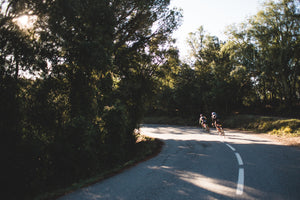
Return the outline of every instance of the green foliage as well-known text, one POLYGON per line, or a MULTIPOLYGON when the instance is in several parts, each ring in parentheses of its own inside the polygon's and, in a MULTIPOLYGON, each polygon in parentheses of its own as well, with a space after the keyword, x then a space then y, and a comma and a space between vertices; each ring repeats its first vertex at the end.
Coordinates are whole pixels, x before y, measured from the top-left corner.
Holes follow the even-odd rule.
POLYGON ((139 148, 136 144, 136 137, 133 133, 140 123, 154 89, 158 65, 157 55, 165 62, 164 51, 159 48, 169 43, 168 38, 177 26, 181 16, 180 12, 168 9, 169 1, 145 0, 116 1, 90 0, 85 1, 77 0, 48 0, 42 1, 38 0, 20 1, 8 0, 6 12, 1 12, 0 21, 0 79, 1 105, 0 109, 1 151, 5 160, 3 181, 7 183, 4 196, 8 195, 13 199, 30 199, 36 194, 63 187, 130 160, 139 148), (31 30, 22 30, 14 22, 15 18, 24 14, 34 16, 37 20, 31 30), (31 74, 30 78, 23 74, 31 74))
POLYGON ((299 117, 299 79, 300 75, 299 58, 299 35, 299 2, 292 0, 284 0, 275 2, 270 1, 264 4, 262 11, 238 26, 232 26, 228 28, 229 41, 221 42, 217 37, 207 34, 202 26, 195 32, 189 35, 187 42, 191 50, 191 56, 187 65, 179 62, 169 62, 174 71, 164 71, 169 75, 161 80, 161 85, 157 91, 157 99, 153 110, 157 113, 161 112, 165 115, 195 116, 201 113, 207 115, 214 110, 222 115, 238 111, 260 114, 294 116, 299 117), (168 86, 165 82, 173 84, 168 86))
POLYGON ((160 110, 171 116, 178 115, 182 117, 197 116, 201 113, 208 115, 213 110, 217 110, 222 113, 229 112, 241 104, 243 94, 237 92, 235 91, 240 90, 240 82, 231 75, 234 67, 230 62, 229 54, 221 51, 223 43, 219 41, 217 37, 210 36, 205 34, 202 27, 196 32, 190 34, 189 43, 192 49, 193 61, 191 65, 183 64, 179 61, 175 62, 169 62, 169 68, 178 69, 176 70, 167 72, 169 81, 173 84, 171 86, 165 85, 160 88, 161 92, 158 92, 158 105, 164 105, 160 110))
MULTIPOLYGON (((93 0, 23 0, 19 1, 8 0, 6 12, 0 11, 0 104, 1 154, 5 161, 3 181, 7 183, 4 191, 13 198, 30 198, 36 194, 68 185, 129 160, 137 152, 136 136, 132 133, 142 121, 146 109, 151 115, 168 114, 174 122, 185 118, 184 124, 193 124, 200 112, 208 116, 211 111, 215 111, 222 115, 237 110, 243 110, 260 113, 273 112, 299 115, 296 109, 299 103, 299 5, 296 1, 286 0, 267 3, 262 11, 237 28, 235 26, 229 34, 231 41, 221 42, 217 37, 206 34, 202 26, 187 39, 192 51, 191 61, 187 64, 180 61, 177 49, 171 45, 175 42, 169 37, 179 24, 182 17, 180 11, 169 9, 170 0, 119 0, 115 1, 93 0), (31 15, 37 19, 32 29, 24 31, 14 23, 14 19, 24 14, 31 15)), ((299 123, 279 120, 261 120, 257 122, 254 118, 252 123, 245 122, 246 127, 258 130, 297 134, 299 130, 299 123)))
POLYGON ((290 107, 295 106, 299 98, 299 88, 297 83, 299 75, 299 55, 295 52, 299 52, 299 2, 292 0, 284 0, 276 2, 268 2, 264 4, 264 8, 256 15, 250 18, 245 24, 241 24, 238 28, 233 28, 230 32, 230 43, 226 44, 227 50, 231 52, 233 61, 245 67, 248 73, 247 77, 253 82, 254 89, 258 99, 265 102, 272 103, 277 101, 281 102, 281 106, 290 107))

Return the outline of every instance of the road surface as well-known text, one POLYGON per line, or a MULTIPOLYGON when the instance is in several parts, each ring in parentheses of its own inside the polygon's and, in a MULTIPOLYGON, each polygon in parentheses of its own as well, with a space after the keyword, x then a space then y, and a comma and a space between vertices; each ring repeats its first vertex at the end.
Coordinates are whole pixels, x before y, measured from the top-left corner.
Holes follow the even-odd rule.
POLYGON ((140 129, 143 134, 163 140, 165 144, 160 154, 153 158, 127 170, 122 173, 100 182, 69 194, 60 198, 60 200, 82 200, 86 199, 97 200, 107 199, 112 200, 155 200, 214 199, 245 199, 300 200, 300 149, 282 145, 273 141, 256 136, 229 130, 225 131, 226 137, 217 136, 215 129, 209 134, 198 128, 192 127, 153 125, 145 125, 140 129))

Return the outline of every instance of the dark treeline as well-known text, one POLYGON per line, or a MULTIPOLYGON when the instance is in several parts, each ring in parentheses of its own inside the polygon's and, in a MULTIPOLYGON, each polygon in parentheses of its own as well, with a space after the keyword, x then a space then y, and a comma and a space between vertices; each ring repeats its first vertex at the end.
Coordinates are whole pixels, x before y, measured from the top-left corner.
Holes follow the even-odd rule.
POLYGON ((226 33, 228 37, 227 41, 220 41, 217 37, 207 34, 202 26, 195 32, 190 34, 187 42, 191 50, 191 55, 188 63, 182 63, 175 52, 162 71, 165 77, 160 79, 161 87, 157 95, 157 101, 153 103, 151 114, 166 114, 170 116, 191 117, 196 122, 200 112, 209 117, 212 111, 226 115, 239 112, 263 115, 276 115, 288 117, 299 117, 300 109, 300 68, 299 64, 300 52, 300 1, 283 0, 276 3, 272 1, 264 4, 261 11, 241 24, 228 27, 226 33))
POLYGON ((60 188, 124 162, 136 154, 136 137, 133 130, 139 127, 145 113, 185 117, 192 116, 198 117, 199 113, 208 114, 212 111, 228 114, 234 112, 254 112, 260 114, 282 114, 299 116, 300 82, 299 67, 300 45, 299 1, 286 0, 265 4, 263 10, 243 24, 228 29, 228 41, 219 41, 218 37, 207 35, 202 27, 188 38, 188 44, 191 48, 191 57, 189 62, 185 63, 179 59, 178 50, 173 46, 172 33, 180 23, 181 13, 175 9, 168 8, 169 0, 8 0, 2 0, 0 19, 0 106, 1 156, 4 160, 2 174, 4 196, 8 195, 12 199, 25 199, 49 190, 60 188), (27 16, 34 22, 26 28, 17 25, 18 19, 23 16, 27 16))
POLYGON ((125 162, 135 154, 136 137, 133 130, 140 125, 148 96, 152 93, 157 66, 167 52, 163 46, 168 46, 170 35, 180 21, 181 13, 168 8, 169 0, 23 0, 1 1, 0 30, 0 82, 1 104, 0 108, 1 154, 3 168, 1 177, 4 184, 2 199, 25 199, 49 190, 62 187, 125 162), (25 15, 34 23, 25 28, 18 24, 25 15))

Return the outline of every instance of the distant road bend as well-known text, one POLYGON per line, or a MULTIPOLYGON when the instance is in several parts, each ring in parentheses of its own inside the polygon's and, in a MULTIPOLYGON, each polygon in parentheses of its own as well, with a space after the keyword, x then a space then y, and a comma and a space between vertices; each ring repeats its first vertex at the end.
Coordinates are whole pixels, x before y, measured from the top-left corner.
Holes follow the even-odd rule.
POLYGON ((65 200, 69 199, 76 200, 90 199, 99 200, 105 199, 114 200, 158 200, 211 199, 265 199, 300 200, 300 149, 293 147, 285 146, 270 140, 251 134, 244 134, 237 131, 227 130, 225 139, 217 135, 215 130, 208 134, 198 128, 190 127, 155 125, 144 125, 141 129, 142 134, 163 140, 165 144, 161 153, 157 156, 108 179, 59 198, 61 200, 65 200))

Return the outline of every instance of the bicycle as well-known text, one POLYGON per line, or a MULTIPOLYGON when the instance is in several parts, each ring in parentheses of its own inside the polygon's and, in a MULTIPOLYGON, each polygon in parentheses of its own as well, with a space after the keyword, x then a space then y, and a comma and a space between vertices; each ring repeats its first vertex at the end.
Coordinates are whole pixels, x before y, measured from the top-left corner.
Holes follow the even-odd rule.
POLYGON ((221 124, 217 124, 215 121, 215 126, 217 130, 218 135, 224 136, 225 138, 225 133, 221 124))
POLYGON ((209 133, 210 132, 209 127, 207 123, 206 118, 203 114, 200 114, 199 123, 203 129, 204 129, 209 133))
POLYGON ((218 135, 224 136, 225 138, 225 133, 221 124, 216 122, 216 121, 212 123, 212 126, 216 127, 216 128, 218 135))
POLYGON ((205 121, 201 123, 202 128, 205 129, 209 134, 210 130, 208 125, 205 121))

